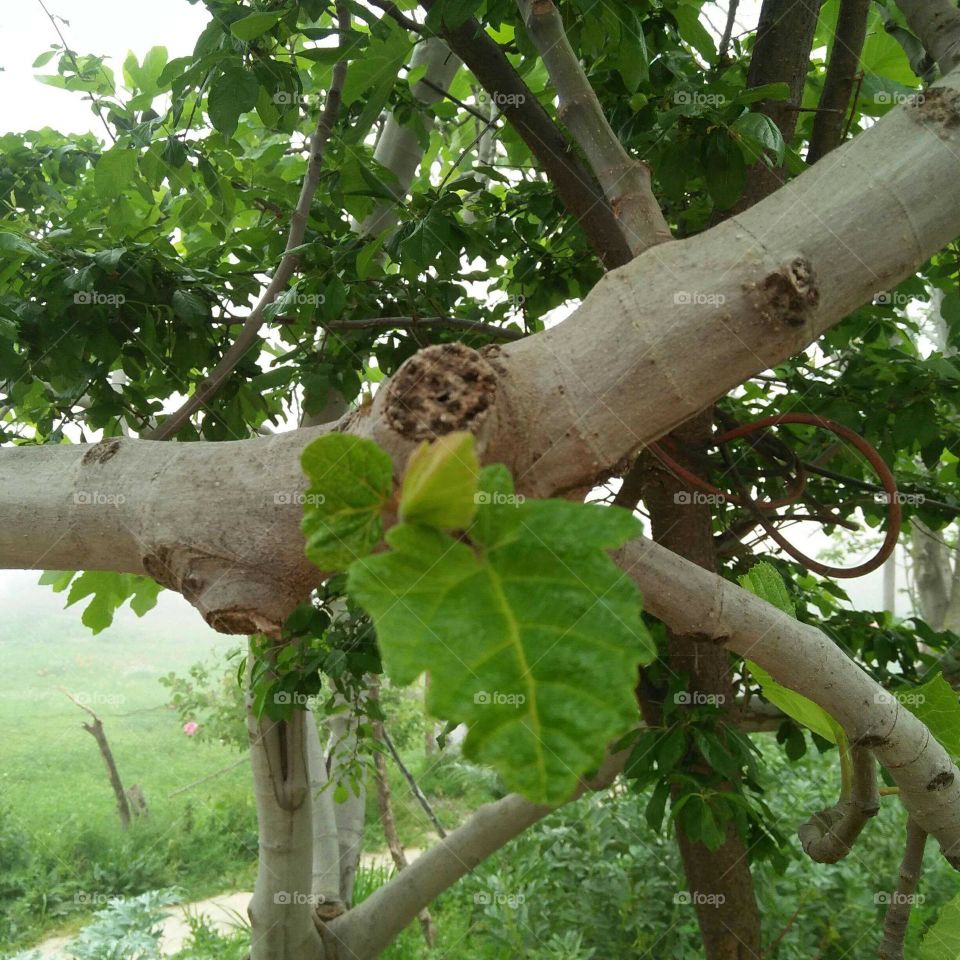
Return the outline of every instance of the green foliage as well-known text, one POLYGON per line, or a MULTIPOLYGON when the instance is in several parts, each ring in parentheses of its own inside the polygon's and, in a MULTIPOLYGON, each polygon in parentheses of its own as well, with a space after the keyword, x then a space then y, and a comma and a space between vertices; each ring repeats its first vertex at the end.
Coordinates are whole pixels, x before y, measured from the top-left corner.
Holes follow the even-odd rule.
MULTIPOLYGON (((330 3, 248 4, 211 0, 209 23, 189 55, 172 60, 159 46, 115 69, 102 57, 50 48, 37 59, 41 82, 91 100, 112 131, 71 135, 43 127, 0 137, 0 408, 0 442, 51 443, 143 432, 176 398, 193 392, 223 355, 239 317, 261 292, 263 271, 278 263, 305 167, 299 139, 314 127, 336 58, 349 60, 343 112, 331 138, 300 256, 299 281, 266 317, 265 363, 251 353, 177 439, 231 440, 322 407, 334 393, 353 404, 429 340, 421 328, 335 329, 334 320, 436 314, 536 333, 550 310, 586 297, 603 273, 583 234, 504 115, 496 120, 497 155, 479 162, 475 119, 458 102, 484 107, 472 77, 460 71, 447 98, 426 107, 410 95, 412 37, 379 12, 357 5, 342 49, 329 45, 339 28, 330 3), (390 109, 426 150, 409 196, 397 201, 394 180, 373 158, 373 123, 390 109), (384 199, 396 205, 400 225, 375 238, 358 237, 352 227, 384 199), (50 350, 69 330, 70 348, 50 350)), ((840 0, 823 3, 794 135, 785 144, 757 107, 790 96, 784 83, 748 91, 745 78, 755 35, 736 36, 722 61, 699 2, 632 3, 561 3, 570 41, 625 149, 648 162, 668 221, 678 237, 694 235, 739 201, 751 165, 784 162, 790 176, 802 168, 833 37, 840 0)), ((530 570, 556 574, 560 556, 605 576, 602 550, 630 532, 613 528, 603 546, 582 537, 597 512, 565 515, 566 505, 485 506, 412 481, 396 504, 390 462, 367 448, 357 469, 370 485, 340 488, 331 460, 311 465, 311 494, 338 507, 326 520, 308 504, 305 530, 315 562, 328 573, 356 562, 422 571, 431 545, 448 544, 465 578, 438 581, 471 593, 455 611, 424 590, 431 625, 451 647, 442 649, 421 625, 402 624, 410 635, 379 637, 388 664, 407 676, 441 661, 455 681, 436 695, 443 711, 458 718, 473 710, 508 737, 520 731, 537 754, 517 704, 480 714, 468 696, 525 680, 516 657, 534 647, 526 630, 508 631, 513 669, 469 686, 451 651, 474 653, 473 623, 536 607, 534 590, 505 605, 490 594, 509 564, 530 559, 530 570), (368 557, 399 505, 403 524, 390 553, 368 557), (524 542, 519 518, 555 547, 552 560, 524 542), (458 625, 437 630, 434 611, 458 625)), ((817 343, 719 402, 720 414, 743 421, 798 408, 841 421, 875 444, 898 475, 905 513, 942 534, 957 515, 960 312, 957 245, 952 243, 894 290, 881 290, 817 343)), ((729 820, 754 841, 758 859, 785 841, 761 835, 762 824, 788 820, 813 782, 804 732, 788 721, 777 734, 793 764, 776 767, 785 783, 794 769, 807 771, 807 781, 793 783, 790 809, 762 810, 755 754, 706 708, 670 710, 683 681, 663 681, 668 706, 662 727, 639 736, 630 770, 645 787, 620 832, 673 819, 712 846, 729 820), (690 774, 689 760, 706 757, 711 772, 690 774), (739 770, 747 787, 732 792, 722 785, 739 770)), ((849 609, 843 589, 782 560, 774 562, 799 620, 816 623, 910 708, 919 683, 957 671, 956 637, 914 620, 849 609)), ((594 917, 608 917, 605 886, 623 879, 614 873, 564 890, 557 910, 528 909, 520 923, 477 909, 490 934, 475 956, 627 956, 640 949, 683 955, 693 950, 693 917, 665 911, 624 916, 620 935, 592 929, 594 917), (562 917, 592 928, 565 943, 550 925, 562 917)), ((323 595, 288 623, 279 674, 264 654, 257 668, 259 706, 283 717, 299 696, 327 705, 336 693, 359 691, 359 673, 381 668, 370 622, 355 608, 333 617, 323 595)), ((794 914, 797 885, 817 891, 777 949, 778 960, 834 956, 877 922, 875 904, 854 863, 760 887, 772 929, 782 929, 794 914)), ((871 8, 858 88, 847 119, 853 136, 932 78, 934 68, 891 4, 871 8)), ((807 494, 841 521, 877 530, 887 512, 867 484, 876 480, 858 454, 815 429, 796 426, 774 431, 796 456, 833 474, 807 473, 807 494)), ((509 1, 446 0, 433 5, 429 24, 457 24, 474 15, 500 41, 546 111, 557 118, 554 92, 509 1)), ((138 612, 150 606, 157 586, 144 578, 97 574, 50 576, 71 602, 88 601, 83 623, 102 631, 128 599, 138 612)), ((646 640, 609 658, 578 638, 557 665, 575 669, 606 670, 610 730, 619 724, 646 640)), ((214 671, 172 685, 181 716, 201 710, 201 736, 227 734, 232 697, 214 671)), ((784 472, 746 443, 729 450, 745 487, 781 493, 784 472)), ((17 929, 65 903, 52 868, 14 880, 31 893, 17 929)), ((821 737, 831 737, 832 721, 755 669, 764 693, 821 737)), ((84 810, 103 804, 81 762, 45 752, 31 760, 44 770, 65 766, 84 810)), ((930 681, 927 717, 951 752, 958 752, 943 681, 930 681)), ((149 858, 125 847, 103 854, 130 863, 138 883, 169 881, 149 858)), ((634 881, 650 875, 649 848, 615 862, 628 871, 623 890, 651 899, 634 881)), ((745 511, 728 502, 714 509, 714 531, 726 548, 745 511)), ((484 468, 478 495, 513 495, 508 475, 484 468)), ((490 343, 485 333, 430 329, 430 342, 490 343)), ((16 777, 10 787, 24 811, 50 811, 46 791, 33 800, 16 777)), ((724 567, 731 578, 748 572, 752 552, 731 552, 724 567)), ((194 856, 223 855, 212 828, 194 843, 194 856)), ((173 763, 185 775, 182 760, 161 732, 143 726, 173 763)), ((581 726, 567 726, 577 744, 556 751, 568 763, 584 746, 581 726)), ((562 861, 542 858, 551 871, 540 889, 555 894, 562 861)), ((4 848, 21 873, 36 860, 15 860, 16 838, 4 848)), ((460 913, 450 912, 453 933, 470 930, 460 913)), ((31 746, 63 733, 45 726, 31 746)), ((730 483, 718 460, 715 482, 730 483)), ((644 671, 661 681, 661 662, 644 671)))
MULTIPOLYGON (((197 662, 190 666, 185 676, 170 672, 159 678, 159 683, 169 690, 170 704, 184 724, 193 722, 199 725, 195 736, 200 740, 208 740, 244 749, 248 748, 248 736, 244 720, 245 712, 242 687, 237 681, 237 668, 229 664, 224 668, 223 657, 197 662)), ((238 648, 227 654, 227 661, 240 657, 243 652, 238 648)))
POLYGON ((83 930, 69 948, 74 960, 122 960, 134 956, 142 960, 160 960, 159 927, 165 915, 164 908, 178 901, 179 897, 175 892, 150 891, 133 898, 118 900, 95 914, 95 922, 83 930))
MULTIPOLYGON (((639 524, 623 510, 559 501, 528 501, 514 494, 508 473, 495 466, 478 475, 472 435, 452 434, 430 447, 421 447, 408 466, 398 499, 402 521, 386 534, 390 551, 353 562, 348 570, 347 591, 372 617, 387 673, 396 683, 407 684, 429 669, 433 679, 427 701, 428 710, 440 719, 467 723, 471 728, 464 746, 467 755, 496 767, 511 788, 539 802, 559 802, 572 792, 579 776, 600 764, 607 742, 628 729, 635 713, 634 689, 637 665, 652 655, 651 643, 639 617, 640 599, 634 586, 605 553, 639 531, 639 524), (469 540, 455 538, 445 531, 466 527, 469 540)), ((311 465, 337 462, 343 488, 375 489, 362 508, 374 511, 390 494, 378 481, 386 478, 386 465, 371 485, 369 464, 384 456, 369 440, 351 443, 352 461, 338 456, 343 438, 335 435, 314 440, 305 458, 311 465)), ((321 499, 305 505, 305 527, 329 530, 343 514, 339 501, 321 499)))
POLYGON ((920 948, 916 956, 917 960, 950 960, 960 956, 960 893, 943 906, 935 924, 928 929, 922 940, 920 948))
POLYGON ((955 760, 960 759, 960 707, 956 691, 939 674, 920 686, 900 694, 899 698, 928 728, 933 736, 955 760))
POLYGON ((388 504, 392 487, 392 464, 388 455, 373 443, 351 435, 336 433, 319 438, 306 446, 301 458, 304 471, 310 481, 302 527, 307 542, 306 553, 312 562, 325 569, 342 570, 354 560, 367 554, 382 538, 381 512, 388 504))
POLYGON ((89 571, 79 574, 72 572, 48 571, 42 574, 38 583, 51 586, 58 594, 70 586, 66 606, 68 607, 88 597, 92 597, 81 615, 81 622, 95 635, 111 625, 117 610, 128 600, 132 610, 141 617, 154 608, 162 587, 149 577, 129 574, 119 574, 101 571, 89 571))

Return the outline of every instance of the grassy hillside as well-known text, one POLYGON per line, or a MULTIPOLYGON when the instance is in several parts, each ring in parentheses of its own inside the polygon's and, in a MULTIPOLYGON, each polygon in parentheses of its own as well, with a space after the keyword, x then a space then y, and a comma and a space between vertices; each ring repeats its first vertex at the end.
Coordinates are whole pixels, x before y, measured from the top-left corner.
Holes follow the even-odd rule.
POLYGON ((0 936, 0 950, 22 941, 32 930, 84 914, 107 898, 173 882, 194 893, 218 891, 254 860, 255 833, 247 762, 171 798, 170 794, 243 758, 236 749, 187 737, 176 714, 165 706, 169 695, 158 679, 169 671, 184 672, 190 664, 236 647, 238 639, 216 635, 181 598, 162 594, 160 605, 143 619, 122 611, 112 626, 95 637, 80 623, 81 604, 64 611, 64 596, 36 586, 36 574, 2 574, 0 588, 0 723, 8 735, 0 739, 0 936), (80 725, 88 717, 62 693, 62 687, 92 708, 102 720, 124 785, 139 783, 146 797, 150 814, 124 837, 120 829, 113 796, 96 742, 80 725))

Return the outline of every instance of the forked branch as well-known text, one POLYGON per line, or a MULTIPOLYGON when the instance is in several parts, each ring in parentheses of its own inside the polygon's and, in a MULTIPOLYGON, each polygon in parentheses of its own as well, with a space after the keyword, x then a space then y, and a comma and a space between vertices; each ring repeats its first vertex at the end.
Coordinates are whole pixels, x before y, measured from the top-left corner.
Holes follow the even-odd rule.
POLYGON ((661 242, 671 239, 671 232, 653 195, 649 167, 627 152, 610 126, 599 100, 566 35, 562 19, 553 0, 518 0, 518 7, 527 30, 546 67, 559 99, 559 119, 564 123, 583 152, 602 189, 633 255, 661 242))

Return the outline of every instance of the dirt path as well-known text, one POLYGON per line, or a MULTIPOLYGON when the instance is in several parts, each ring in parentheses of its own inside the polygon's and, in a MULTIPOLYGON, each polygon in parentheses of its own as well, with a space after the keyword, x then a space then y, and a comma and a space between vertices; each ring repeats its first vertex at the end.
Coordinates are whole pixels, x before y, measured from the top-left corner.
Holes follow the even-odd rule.
MULTIPOLYGON (((166 911, 167 919, 163 922, 160 944, 161 955, 170 956, 182 950, 189 940, 190 930, 187 917, 207 917, 208 925, 220 933, 228 933, 248 925, 247 906, 252 896, 251 892, 238 891, 171 907, 166 911)), ((61 960, 65 957, 64 950, 74 938, 60 936, 50 938, 33 948, 43 960, 61 960)), ((363 854, 361 862, 365 867, 392 867, 392 860, 387 850, 363 854)), ((405 851, 409 861, 416 859, 422 851, 415 848, 410 848, 405 851)))

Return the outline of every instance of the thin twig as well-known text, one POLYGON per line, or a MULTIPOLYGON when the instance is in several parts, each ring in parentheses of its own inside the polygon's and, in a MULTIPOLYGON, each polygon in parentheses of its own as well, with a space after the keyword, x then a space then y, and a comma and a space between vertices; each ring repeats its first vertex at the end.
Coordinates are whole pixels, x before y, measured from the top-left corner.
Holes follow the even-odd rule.
MULTIPOLYGON (((57 23, 55 18, 50 12, 42 0, 37 0, 46 15, 49 19, 61 41, 65 53, 69 58, 77 74, 78 78, 81 76, 81 70, 73 52, 69 47, 65 38, 57 23)), ((103 115, 101 108, 94 94, 91 91, 91 98, 94 108, 112 143, 116 144, 117 139, 103 115)))
POLYGON ((718 52, 718 64, 723 64, 727 62, 732 31, 738 7, 739 0, 730 0, 726 23, 721 39, 718 52))
POLYGON ((446 832, 412 774, 402 760, 392 740, 386 730, 381 728, 383 742, 387 747, 398 767, 410 786, 415 797, 433 824, 438 835, 441 839, 447 836, 446 832))
MULTIPOLYGON (((207 378, 202 381, 182 406, 145 438, 155 440, 164 440, 174 435, 189 419, 194 412, 211 400, 248 351, 258 340, 265 310, 283 291, 300 264, 299 248, 303 242, 312 202, 319 182, 325 150, 340 110, 343 86, 346 78, 347 62, 341 59, 333 67, 331 85, 314 133, 300 196, 292 217, 284 254, 267 288, 245 322, 236 339, 207 378)), ((338 4, 342 50, 346 45, 345 33, 349 28, 349 15, 344 4, 338 4)))
POLYGON ((404 15, 396 5, 388 0, 370 0, 372 5, 381 9, 389 16, 406 29, 419 35, 424 36, 430 35, 424 25, 404 15))
POLYGON ((234 769, 250 760, 250 755, 248 751, 239 759, 233 763, 174 790, 167 795, 167 800, 188 791, 193 788, 218 777, 234 769))
POLYGON ((479 333, 499 339, 510 340, 518 340, 526 335, 522 332, 499 327, 484 322, 448 317, 382 317, 382 318, 347 320, 325 324, 325 329, 331 331, 404 328, 413 329, 421 327, 440 327, 479 333))

